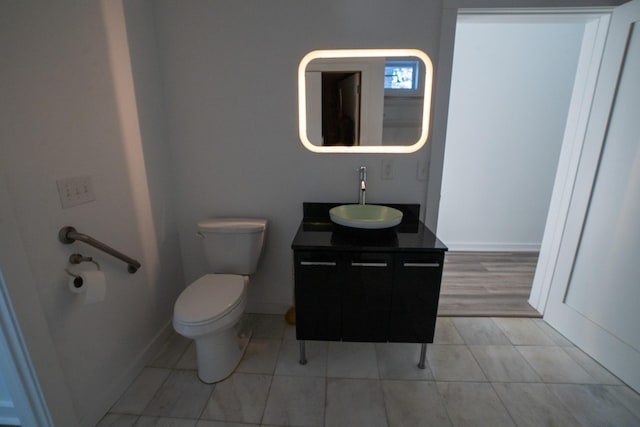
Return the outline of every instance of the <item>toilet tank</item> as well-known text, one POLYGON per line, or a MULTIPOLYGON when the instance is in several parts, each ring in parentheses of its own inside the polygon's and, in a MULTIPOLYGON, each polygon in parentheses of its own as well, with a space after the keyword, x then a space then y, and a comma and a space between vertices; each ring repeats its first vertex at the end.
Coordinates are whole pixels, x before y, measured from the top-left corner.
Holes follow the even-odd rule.
POLYGON ((230 218, 213 218, 198 222, 198 234, 201 238, 211 273, 220 273, 248 275, 256 271, 262 251, 267 223, 266 219, 230 218))

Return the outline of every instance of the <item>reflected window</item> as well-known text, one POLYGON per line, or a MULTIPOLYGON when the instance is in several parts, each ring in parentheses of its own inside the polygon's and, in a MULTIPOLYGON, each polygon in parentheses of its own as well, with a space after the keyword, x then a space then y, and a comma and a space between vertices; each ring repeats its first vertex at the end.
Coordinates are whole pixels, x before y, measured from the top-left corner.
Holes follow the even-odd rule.
POLYGON ((419 79, 418 72, 419 66, 418 61, 406 61, 393 60, 385 62, 384 87, 386 89, 408 90, 413 91, 418 90, 418 83, 419 79))

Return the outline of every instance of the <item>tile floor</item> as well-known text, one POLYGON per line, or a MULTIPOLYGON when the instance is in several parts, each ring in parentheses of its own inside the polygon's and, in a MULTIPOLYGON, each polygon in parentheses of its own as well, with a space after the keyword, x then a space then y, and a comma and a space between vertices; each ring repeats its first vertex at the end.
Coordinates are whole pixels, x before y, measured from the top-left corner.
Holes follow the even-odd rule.
POLYGON ((130 386, 97 426, 173 426, 177 427, 302 426, 352 427, 363 426, 554 426, 640 426, 640 397, 540 319, 512 318, 438 318, 435 341, 427 350, 428 369, 421 370, 416 367, 420 346, 415 344, 394 344, 307 342, 307 366, 299 365, 295 328, 285 324, 283 316, 248 314, 245 320, 254 330, 247 351, 235 373, 226 380, 215 385, 202 384, 197 378, 194 345, 179 335, 172 335, 159 353, 130 386))

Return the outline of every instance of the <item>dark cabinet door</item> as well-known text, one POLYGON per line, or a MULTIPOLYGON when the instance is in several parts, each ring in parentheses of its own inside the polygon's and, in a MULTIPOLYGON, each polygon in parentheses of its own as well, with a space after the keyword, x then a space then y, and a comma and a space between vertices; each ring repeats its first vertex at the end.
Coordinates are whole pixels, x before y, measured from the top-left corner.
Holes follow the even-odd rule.
POLYGON ((294 251, 296 323, 296 335, 298 340, 341 340, 341 307, 343 275, 341 272, 343 265, 336 253, 317 251, 294 251))
POLYGON ((386 342, 389 334, 389 317, 391 309, 391 292, 393 280, 393 258, 390 254, 374 253, 349 253, 345 261, 346 276, 342 298, 342 339, 346 341, 379 342, 386 342))
POLYGON ((395 276, 392 300, 393 300, 390 321, 389 341, 396 342, 412 342, 429 343, 433 340, 444 258, 444 252, 429 254, 399 254, 395 256, 395 276))

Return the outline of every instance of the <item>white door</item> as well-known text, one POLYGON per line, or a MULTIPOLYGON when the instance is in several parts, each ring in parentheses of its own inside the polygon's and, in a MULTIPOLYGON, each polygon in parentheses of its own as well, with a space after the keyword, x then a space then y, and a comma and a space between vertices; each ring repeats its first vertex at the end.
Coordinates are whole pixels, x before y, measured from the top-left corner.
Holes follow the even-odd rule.
POLYGON ((640 0, 635 0, 615 9, 611 21, 588 123, 565 228, 563 233, 544 318, 568 338, 636 390, 640 390, 640 313, 637 307, 640 297, 640 0))

